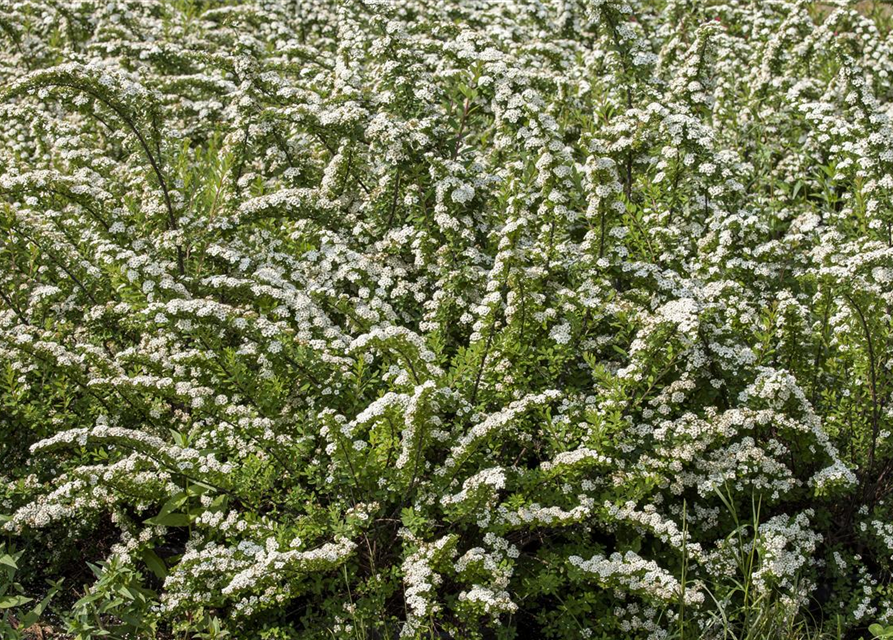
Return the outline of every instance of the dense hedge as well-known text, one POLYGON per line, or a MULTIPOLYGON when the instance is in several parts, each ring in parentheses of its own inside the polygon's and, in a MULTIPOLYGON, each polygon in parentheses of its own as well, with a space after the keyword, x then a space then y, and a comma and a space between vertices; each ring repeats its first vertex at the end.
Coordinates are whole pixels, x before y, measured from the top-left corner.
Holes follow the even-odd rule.
POLYGON ((0 367, 0 637, 153 638, 745 638, 868 637, 893 624, 893 404, 893 39, 888 9, 877 3, 725 0, 252 0, 3 0, 0 16, 0 367))

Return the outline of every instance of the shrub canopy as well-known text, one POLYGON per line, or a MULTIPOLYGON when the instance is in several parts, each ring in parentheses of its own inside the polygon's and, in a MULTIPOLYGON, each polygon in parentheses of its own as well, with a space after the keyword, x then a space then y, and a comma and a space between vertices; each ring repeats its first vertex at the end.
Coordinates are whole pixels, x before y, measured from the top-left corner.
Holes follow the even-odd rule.
POLYGON ((893 553, 893 341, 893 41, 890 17, 879 4, 791 0, 405 0, 281 1, 3 0, 0 25, 0 505, 8 549, 0 564, 28 570, 0 584, 6 634, 20 633, 29 607, 47 592, 42 579, 63 579, 37 613, 73 636, 247 638, 779 638, 893 622, 890 570, 893 553))

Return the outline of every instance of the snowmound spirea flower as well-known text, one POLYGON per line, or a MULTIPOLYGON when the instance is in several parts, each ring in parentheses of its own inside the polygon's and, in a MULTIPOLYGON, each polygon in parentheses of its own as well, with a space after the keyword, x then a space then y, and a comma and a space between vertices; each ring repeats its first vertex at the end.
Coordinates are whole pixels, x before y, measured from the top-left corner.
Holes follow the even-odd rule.
POLYGON ((245 0, 238 2, 0 0, 0 527, 9 539, 0 554, 16 595, 8 620, 27 621, 47 579, 61 591, 41 613, 70 636, 285 638, 585 637, 641 639, 858 635, 874 624, 893 625, 893 175, 893 50, 890 13, 879 3, 640 0, 245 0))

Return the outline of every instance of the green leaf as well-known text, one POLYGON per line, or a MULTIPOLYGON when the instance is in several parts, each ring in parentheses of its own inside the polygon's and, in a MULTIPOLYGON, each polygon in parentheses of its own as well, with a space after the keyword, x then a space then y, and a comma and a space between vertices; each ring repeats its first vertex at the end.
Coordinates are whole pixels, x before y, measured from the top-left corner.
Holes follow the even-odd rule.
POLYGON ((7 595, 9 596, 0 597, 0 609, 6 609, 23 605, 33 600, 32 598, 19 595, 7 595))
POLYGON ((164 580, 168 573, 167 568, 163 560, 151 549, 145 549, 142 554, 143 559, 147 566, 157 578, 164 580))
POLYGON ((188 515, 184 513, 174 512, 178 509, 186 502, 187 498, 186 494, 182 492, 178 492, 171 497, 162 507, 158 514, 154 517, 144 521, 149 524, 175 527, 188 526, 190 521, 188 515))
POLYGON ((186 527, 191 523, 188 515, 184 513, 169 513, 171 514, 161 515, 146 520, 144 521, 148 524, 173 527, 186 527))
POLYGON ((162 507, 158 515, 159 516, 163 516, 172 513, 185 503, 186 499, 186 495, 182 492, 178 492, 171 497, 162 507))
POLYGON ((55 596, 58 591, 58 586, 54 585, 47 596, 30 610, 30 611, 21 618, 21 625, 24 629, 37 623, 51 600, 55 596))

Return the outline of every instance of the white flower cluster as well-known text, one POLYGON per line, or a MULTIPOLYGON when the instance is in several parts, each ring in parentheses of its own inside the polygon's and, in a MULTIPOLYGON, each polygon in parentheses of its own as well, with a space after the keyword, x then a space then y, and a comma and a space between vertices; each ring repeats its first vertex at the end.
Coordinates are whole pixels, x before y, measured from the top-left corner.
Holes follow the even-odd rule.
POLYGON ((759 526, 757 544, 760 556, 760 566, 753 574, 754 584, 759 591, 767 592, 772 586, 785 592, 783 603, 794 610, 807 598, 810 590, 809 580, 804 577, 803 569, 815 563, 814 553, 823 538, 809 528, 809 511, 791 517, 784 515, 775 516, 759 526))
MULTIPOLYGON (((405 558, 402 564, 403 579, 405 586, 405 594, 407 609, 407 617, 401 631, 401 637, 414 637, 422 627, 425 619, 440 609, 435 598, 435 589, 442 581, 441 575, 435 571, 434 565, 455 555, 455 544, 456 540, 454 536, 445 536, 432 543, 421 543, 417 550, 405 558)), ((406 537, 413 537, 407 532, 403 532, 406 537)))
POLYGON ((475 569, 483 570, 489 579, 489 585, 473 584, 471 589, 459 593, 459 600, 470 604, 472 609, 495 617, 502 613, 514 613, 518 609, 507 590, 514 572, 514 560, 520 556, 519 550, 504 538, 499 537, 491 532, 484 535, 484 543, 490 548, 489 552, 481 547, 471 548, 456 561, 455 566, 460 578, 465 574, 474 574, 475 569))
MULTIPOLYGON (((608 558, 598 554, 587 561, 578 556, 571 556, 568 562, 588 574, 593 574, 601 585, 610 587, 615 585, 629 591, 642 593, 660 601, 673 602, 683 596, 682 584, 672 575, 653 561, 645 560, 632 551, 628 551, 624 554, 614 553, 608 558)), ((683 594, 686 604, 703 602, 705 595, 696 588, 687 588, 683 594)))
POLYGON ((222 591, 223 595, 231 595, 247 589, 255 588, 262 583, 280 580, 283 573, 294 571, 311 571, 339 564, 356 549, 356 544, 345 538, 309 551, 302 551, 295 549, 283 552, 279 551, 274 539, 269 539, 266 547, 259 550, 254 556, 254 565, 237 573, 222 591))

